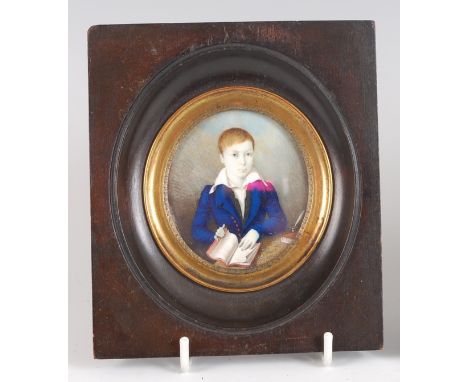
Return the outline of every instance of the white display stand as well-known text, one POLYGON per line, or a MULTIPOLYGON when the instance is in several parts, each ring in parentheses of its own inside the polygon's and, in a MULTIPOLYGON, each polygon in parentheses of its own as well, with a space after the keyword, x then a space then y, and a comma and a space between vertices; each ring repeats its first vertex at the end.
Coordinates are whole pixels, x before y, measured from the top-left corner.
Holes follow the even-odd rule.
MULTIPOLYGON (((186 373, 189 371, 190 367, 189 337, 181 337, 179 341, 180 347, 180 362, 181 372, 186 373)), ((332 362, 333 342, 333 335, 330 331, 323 334, 323 341, 324 345, 323 352, 323 362, 324 366, 330 366, 332 362)))
POLYGON ((189 338, 187 337, 181 337, 179 341, 180 347, 180 363, 181 371, 185 373, 189 371, 190 366, 189 347, 189 338))
POLYGON ((325 332, 323 338, 324 345, 323 358, 323 364, 326 366, 330 366, 332 362, 333 341, 333 334, 330 332, 325 332))

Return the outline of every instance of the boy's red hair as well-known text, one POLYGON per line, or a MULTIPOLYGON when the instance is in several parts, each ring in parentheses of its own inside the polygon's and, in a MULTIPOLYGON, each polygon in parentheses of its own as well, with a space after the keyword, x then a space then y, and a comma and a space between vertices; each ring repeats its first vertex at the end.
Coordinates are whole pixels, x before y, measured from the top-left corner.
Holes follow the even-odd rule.
POLYGON ((224 131, 220 136, 218 140, 218 148, 220 153, 223 153, 224 149, 235 144, 244 142, 245 141, 252 141, 252 146, 254 149, 255 144, 254 140, 250 133, 245 130, 240 128, 234 127, 235 128, 230 128, 224 131))

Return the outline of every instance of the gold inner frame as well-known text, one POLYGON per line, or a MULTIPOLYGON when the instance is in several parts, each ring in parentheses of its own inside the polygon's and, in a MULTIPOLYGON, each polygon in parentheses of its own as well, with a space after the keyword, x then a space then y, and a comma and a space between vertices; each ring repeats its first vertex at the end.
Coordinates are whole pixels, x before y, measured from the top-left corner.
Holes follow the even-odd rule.
POLYGON ((177 270, 198 284, 217 290, 228 292, 247 292, 266 288, 283 280, 296 271, 312 254, 322 237, 328 222, 332 204, 333 186, 332 172, 328 156, 322 141, 312 123, 290 102, 273 93, 259 88, 240 86, 233 86, 216 89, 202 94, 189 101, 177 110, 167 121, 156 136, 149 153, 145 167, 143 189, 144 205, 147 218, 152 234, 163 254, 177 270), (248 270, 232 272, 228 269, 212 265, 193 254, 178 233, 167 209, 167 183, 171 162, 178 144, 183 136, 202 120, 212 115, 227 110, 246 110, 258 112, 268 116, 287 129, 296 141, 306 164, 309 188, 307 207, 299 233, 298 240, 286 254, 269 266, 252 272, 248 270))

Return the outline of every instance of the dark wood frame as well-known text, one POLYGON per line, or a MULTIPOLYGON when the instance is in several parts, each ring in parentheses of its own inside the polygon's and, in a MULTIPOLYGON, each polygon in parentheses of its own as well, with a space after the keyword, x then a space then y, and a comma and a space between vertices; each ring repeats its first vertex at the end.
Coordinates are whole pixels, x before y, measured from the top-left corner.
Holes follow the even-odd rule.
POLYGON ((380 219, 374 29, 373 22, 356 22, 297 22, 129 25, 92 27, 89 33, 89 60, 93 299, 94 348, 96 358, 112 358, 176 356, 178 352, 178 339, 186 334, 191 340, 191 354, 196 355, 245 354, 320 351, 323 331, 333 331, 335 350, 381 349, 383 340, 382 326, 380 219), (148 224, 142 211, 140 184, 142 164, 159 126, 183 103, 206 90, 234 83, 259 86, 285 96, 313 120, 328 150, 335 179, 335 198, 331 221, 323 240, 310 260, 294 275, 277 286, 242 296, 204 290, 176 272, 162 256, 156 256, 157 261, 150 265, 143 252, 159 253, 152 237, 144 234, 148 224), (233 303, 243 307, 242 315, 225 311, 233 303), (144 122, 146 110, 152 110, 150 121, 144 122), (156 97, 159 107, 153 107, 156 97))

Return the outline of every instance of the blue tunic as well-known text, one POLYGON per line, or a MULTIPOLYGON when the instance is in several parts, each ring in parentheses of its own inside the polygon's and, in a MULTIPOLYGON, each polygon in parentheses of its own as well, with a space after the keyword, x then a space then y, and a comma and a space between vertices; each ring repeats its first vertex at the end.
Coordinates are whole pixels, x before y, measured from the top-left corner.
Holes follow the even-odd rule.
POLYGON ((217 227, 226 226, 231 233, 236 234, 239 239, 243 237, 250 229, 256 230, 259 234, 259 242, 264 235, 274 235, 284 231, 287 225, 287 220, 280 205, 276 191, 271 183, 258 180, 247 185, 247 194, 246 198, 250 198, 246 206, 245 217, 243 220, 235 204, 233 192, 229 187, 222 184, 218 185, 213 193, 209 193, 212 186, 208 185, 202 190, 195 215, 192 222, 192 236, 198 242, 206 244, 211 244, 214 239, 215 232, 208 229, 208 222, 213 218, 217 227))

